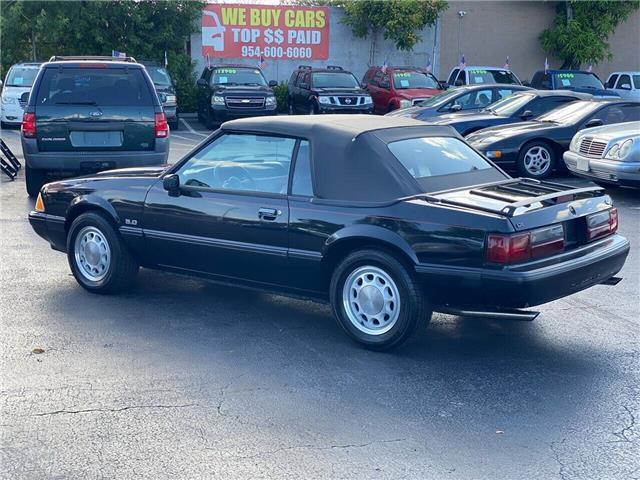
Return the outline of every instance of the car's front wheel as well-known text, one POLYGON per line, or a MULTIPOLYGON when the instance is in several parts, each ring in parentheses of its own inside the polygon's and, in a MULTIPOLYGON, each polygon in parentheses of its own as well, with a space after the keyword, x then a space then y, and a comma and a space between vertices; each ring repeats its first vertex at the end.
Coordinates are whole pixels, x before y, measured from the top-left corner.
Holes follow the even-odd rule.
POLYGON ((383 350, 397 347, 408 339, 423 320, 430 320, 431 314, 421 289, 411 272, 395 257, 385 252, 367 249, 351 253, 338 265, 333 274, 330 287, 331 301, 334 313, 341 326, 353 339, 369 348, 383 350))
POLYGON ((519 175, 531 178, 542 179, 548 177, 553 171, 556 162, 554 149, 544 141, 535 141, 526 145, 521 149, 518 160, 518 171, 519 175))
POLYGON ((67 239, 67 253, 69 265, 76 280, 82 287, 93 293, 111 293, 120 291, 131 285, 135 279, 139 266, 119 237, 112 225, 104 216, 96 212, 87 212, 77 217, 71 225, 67 239))

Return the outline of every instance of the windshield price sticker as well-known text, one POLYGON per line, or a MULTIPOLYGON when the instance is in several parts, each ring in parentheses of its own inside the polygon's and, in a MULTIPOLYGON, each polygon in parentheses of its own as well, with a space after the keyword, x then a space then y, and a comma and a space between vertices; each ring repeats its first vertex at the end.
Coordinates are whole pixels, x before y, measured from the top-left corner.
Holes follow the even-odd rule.
POLYGON ((234 69, 224 68, 219 68, 221 69, 216 69, 216 73, 219 74, 236 74, 238 70, 234 69))
POLYGON ((486 74, 489 72, 486 70, 480 70, 476 69, 474 70, 470 70, 469 73, 472 74, 486 74))
POLYGON ((281 5, 248 5, 217 3, 205 5, 202 17, 202 53, 204 57, 219 58, 257 58, 261 57, 277 59, 308 59, 321 60, 328 59, 329 45, 329 7, 296 7, 281 5))
POLYGON ((407 72, 397 72, 399 73, 394 73, 394 78, 407 78, 411 76, 411 73, 407 72))
POLYGON ((571 73, 559 73, 558 75, 557 73, 557 77, 563 79, 561 78, 573 79, 575 76, 575 74, 571 73))

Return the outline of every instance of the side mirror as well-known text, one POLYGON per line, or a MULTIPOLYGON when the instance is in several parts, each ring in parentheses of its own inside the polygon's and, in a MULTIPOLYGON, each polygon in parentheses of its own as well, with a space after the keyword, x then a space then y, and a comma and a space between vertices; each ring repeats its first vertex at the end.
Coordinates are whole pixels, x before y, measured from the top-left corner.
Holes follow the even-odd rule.
POLYGON ((551 82, 547 80, 548 81, 545 81, 541 82, 541 89, 552 89, 551 82))
POLYGON ((171 174, 163 177, 163 188, 168 192, 170 196, 179 196, 180 192, 180 180, 178 174, 171 174))
POLYGON ((620 86, 620 89, 625 90, 631 90, 631 85, 625 83, 620 86))
POLYGON ((595 118, 590 120, 585 124, 584 128, 590 128, 594 127, 603 126, 604 124, 603 120, 602 120, 598 118, 595 118))
POLYGON ((532 86, 531 85, 530 81, 526 80, 524 80, 523 82, 522 80, 522 85, 528 87, 532 86))
POLYGON ((368 89, 368 84, 365 82, 361 82, 361 85, 360 83, 361 88, 365 90, 368 89))
POLYGON ((532 117, 533 117, 533 112, 530 110, 525 110, 520 116, 521 119, 528 119, 532 117))
POLYGON ((207 87, 208 85, 207 81, 205 79, 201 78, 197 80, 197 86, 202 87, 207 87))
POLYGON ((464 84, 462 80, 461 79, 457 79, 459 80, 456 80, 454 84, 456 87, 463 86, 464 84))
POLYGON ((449 107, 449 111, 453 112, 457 112, 462 110, 462 106, 461 104, 455 103, 449 107))
POLYGON ((29 99, 30 92, 25 92, 21 95, 20 100, 20 101, 23 105, 24 104, 28 103, 28 99, 29 99))
POLYGON ((379 82, 379 87, 383 89, 389 89, 390 87, 390 82, 387 80, 383 80, 379 82))
POLYGON ((271 80, 268 82, 268 86, 271 88, 273 88, 278 86, 278 82, 274 80, 271 80))
POLYGON ((298 88, 305 90, 308 90, 309 88, 309 84, 303 82, 298 85, 298 88))

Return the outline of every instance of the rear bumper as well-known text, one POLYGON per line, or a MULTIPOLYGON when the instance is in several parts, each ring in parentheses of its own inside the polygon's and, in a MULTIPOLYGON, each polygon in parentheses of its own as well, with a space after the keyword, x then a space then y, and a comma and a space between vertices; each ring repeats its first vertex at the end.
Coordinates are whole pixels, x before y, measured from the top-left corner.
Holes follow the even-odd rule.
POLYGON ((169 138, 157 139, 154 151, 81 151, 39 152, 36 139, 22 139, 22 146, 26 164, 29 168, 51 172, 68 172, 74 174, 85 172, 95 172, 103 170, 119 168, 150 166, 162 165, 167 163, 169 151, 169 138))
POLYGON ((488 309, 505 308, 524 308, 546 303, 572 294, 603 282, 618 273, 624 264, 630 248, 628 240, 620 235, 614 235, 607 238, 579 248, 552 259, 539 260, 530 264, 516 265, 502 269, 450 267, 423 265, 416 266, 416 271, 424 284, 426 292, 432 302, 437 299, 437 303, 452 307, 483 307, 488 309))
POLYGON ((571 151, 566 151, 563 156, 565 164, 570 172, 578 176, 589 179, 617 185, 626 186, 640 187, 640 162, 629 162, 615 161, 603 159, 597 159, 586 157, 571 151), (589 170, 581 170, 577 168, 578 160, 587 161, 589 170))

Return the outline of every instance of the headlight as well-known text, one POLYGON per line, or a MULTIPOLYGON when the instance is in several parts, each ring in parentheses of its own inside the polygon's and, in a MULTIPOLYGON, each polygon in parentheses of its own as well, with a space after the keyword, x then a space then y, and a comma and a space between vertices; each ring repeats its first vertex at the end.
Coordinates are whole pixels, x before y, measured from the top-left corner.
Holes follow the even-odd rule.
POLYGON ((265 105, 268 106, 275 106, 277 102, 276 101, 276 97, 274 96, 268 96, 267 98, 266 96, 265 105))
POLYGON ((411 106, 412 104, 410 100, 402 99, 401 99, 399 103, 401 109, 402 108, 406 108, 411 106))
POLYGON ((369 105, 373 103, 371 96, 365 96, 364 99, 364 103, 365 105, 369 105))
POLYGON ((486 151, 485 154, 488 158, 493 159, 497 159, 502 157, 502 152, 499 150, 488 150, 490 151, 486 151))
POLYGON ((331 100, 329 96, 320 96, 319 95, 318 100, 320 104, 331 104, 331 100))
POLYGON ((3 94, 1 98, 2 104, 9 104, 13 103, 13 98, 3 94))
POLYGON ((624 159, 629 153, 632 147, 633 143, 633 139, 628 139, 621 145, 618 154, 618 158, 620 159, 624 159))
POLYGON ((616 159, 618 159, 618 155, 620 148, 620 144, 616 142, 609 150, 605 156, 605 158, 616 159))
POLYGON ((576 152, 580 151, 579 150, 579 147, 581 140, 582 137, 578 135, 575 135, 572 140, 570 146, 570 150, 576 152))
POLYGON ((176 105, 177 99, 175 95, 171 94, 168 94, 164 96, 166 98, 163 100, 163 104, 165 104, 169 106, 173 106, 176 105))
POLYGON ((211 103, 212 105, 223 106, 225 105, 224 97, 215 95, 211 97, 211 103))

